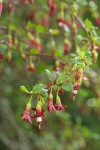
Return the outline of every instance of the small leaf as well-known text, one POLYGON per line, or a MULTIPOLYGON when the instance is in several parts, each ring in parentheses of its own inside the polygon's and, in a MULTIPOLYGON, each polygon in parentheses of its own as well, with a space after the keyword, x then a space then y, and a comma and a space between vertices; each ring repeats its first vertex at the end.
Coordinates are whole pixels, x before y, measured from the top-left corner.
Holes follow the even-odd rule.
POLYGON ((36 27, 35 26, 35 24, 31 23, 33 22, 28 21, 27 26, 29 29, 32 28, 36 27))
POLYGON ((43 33, 44 31, 44 27, 41 25, 37 25, 36 27, 36 31, 41 32, 43 33))
POLYGON ((20 86, 20 91, 27 93, 29 93, 29 92, 26 88, 25 86, 20 86))
POLYGON ((4 49, 8 48, 6 44, 0 44, 0 50, 3 49, 4 49))
POLYGON ((10 24, 9 27, 10 30, 16 30, 16 26, 12 24, 10 24))
POLYGON ((49 70, 46 70, 46 74, 49 80, 53 82, 53 76, 49 70))
POLYGON ((85 22, 86 27, 90 29, 94 28, 93 27, 93 26, 90 20, 86 19, 85 22))
POLYGON ((62 88, 66 91, 73 91, 73 84, 68 82, 66 82, 62 84, 62 88))
POLYGON ((58 29, 54 29, 52 33, 54 35, 58 35, 59 34, 59 30, 58 29))
POLYGON ((74 15, 76 15, 78 11, 78 7, 77 3, 74 3, 73 7, 72 5, 72 11, 74 15))
POLYGON ((76 35, 75 37, 75 41, 78 45, 83 39, 84 38, 80 35, 76 35))
POLYGON ((47 98, 48 97, 48 93, 46 89, 45 88, 42 92, 43 97, 47 98))
POLYGON ((32 93, 36 93, 34 94, 39 93, 43 92, 46 87, 46 86, 40 83, 41 84, 38 84, 34 86, 32 91, 34 92, 32 93))
POLYGON ((61 84, 61 83, 65 82, 66 78, 66 74, 65 76, 64 74, 59 76, 58 77, 56 81, 57 84, 61 84))
POLYGON ((39 54, 39 50, 37 49, 30 49, 30 53, 33 54, 39 54))

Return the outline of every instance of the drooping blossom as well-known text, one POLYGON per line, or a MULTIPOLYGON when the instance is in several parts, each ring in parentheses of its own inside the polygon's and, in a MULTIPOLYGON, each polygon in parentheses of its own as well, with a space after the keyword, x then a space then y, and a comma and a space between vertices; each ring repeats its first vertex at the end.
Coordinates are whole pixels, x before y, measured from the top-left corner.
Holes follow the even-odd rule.
POLYGON ((13 8, 13 4, 12 0, 8 0, 8 12, 10 13, 11 12, 13 8))
POLYGON ((25 0, 19 0, 19 4, 24 4, 25 2, 25 0))
POLYGON ((48 5, 50 9, 49 13, 50 15, 51 16, 55 14, 57 9, 56 2, 55 0, 48 0, 48 5))
POLYGON ((58 92, 59 94, 63 94, 64 92, 63 88, 61 87, 58 92))
POLYGON ((50 19, 49 15, 44 15, 43 18, 42 22, 44 26, 48 27, 50 23, 50 19))
POLYGON ((3 1, 1 0, 0 1, 0 17, 2 13, 3 4, 3 1))
POLYGON ((36 70, 35 67, 36 66, 28 66, 27 69, 28 71, 33 72, 36 70))
POLYGON ((29 44, 31 46, 38 50, 40 53, 43 49, 40 38, 38 37, 34 37, 30 32, 28 35, 30 39, 29 44))
POLYGON ((58 18, 57 20, 58 24, 60 27, 67 26, 68 28, 69 29, 70 29, 72 22, 71 24, 71 20, 67 19, 67 20, 63 18, 58 18))
POLYGON ((34 0, 28 0, 30 4, 34 3, 34 0))
POLYGON ((0 60, 3 60, 4 59, 4 55, 2 54, 0 54, 0 60))
POLYGON ((67 107, 68 106, 63 106, 60 100, 60 97, 58 95, 56 99, 55 109, 59 111, 65 110, 67 107))
POLYGON ((100 17, 96 17, 98 18, 95 18, 95 22, 97 26, 100 26, 100 17))
POLYGON ((28 120, 30 124, 32 124, 31 115, 30 117, 31 104, 29 102, 26 106, 26 108, 22 116, 22 120, 28 120))
POLYGON ((64 53, 66 56, 69 52, 71 47, 69 42, 67 42, 69 41, 65 39, 64 44, 64 53))
POLYGON ((44 113, 44 108, 43 110, 39 104, 37 104, 36 108, 33 108, 31 109, 35 111, 35 115, 33 116, 32 117, 32 118, 36 118, 36 120, 38 123, 39 129, 41 129, 42 117, 43 119, 44 113))
POLYGON ((48 107, 47 105, 48 111, 49 113, 53 111, 52 110, 56 111, 55 106, 53 104, 53 96, 50 92, 48 100, 48 107))

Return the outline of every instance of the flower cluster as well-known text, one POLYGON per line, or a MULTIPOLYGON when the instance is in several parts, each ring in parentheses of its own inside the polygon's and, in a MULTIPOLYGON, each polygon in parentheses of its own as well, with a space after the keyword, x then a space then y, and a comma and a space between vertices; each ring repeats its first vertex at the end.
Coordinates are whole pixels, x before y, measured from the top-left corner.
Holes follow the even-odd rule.
MULTIPOLYGON (((28 120, 29 123, 32 124, 32 119, 33 119, 35 118, 38 124, 40 130, 41 128, 41 124, 43 120, 44 114, 44 109, 42 99, 42 97, 39 97, 38 101, 39 100, 37 103, 37 106, 35 108, 31 108, 31 105, 32 95, 31 98, 26 106, 26 108, 22 116, 22 120, 28 120), (33 116, 31 116, 30 111, 33 110, 35 112, 33 116)), ((57 94, 56 101, 56 102, 57 103, 53 104, 53 96, 51 92, 48 96, 47 101, 47 108, 49 113, 53 112, 52 111, 56 112, 57 110, 60 111, 64 110, 68 107, 67 106, 63 106, 61 102, 60 98, 57 94)))

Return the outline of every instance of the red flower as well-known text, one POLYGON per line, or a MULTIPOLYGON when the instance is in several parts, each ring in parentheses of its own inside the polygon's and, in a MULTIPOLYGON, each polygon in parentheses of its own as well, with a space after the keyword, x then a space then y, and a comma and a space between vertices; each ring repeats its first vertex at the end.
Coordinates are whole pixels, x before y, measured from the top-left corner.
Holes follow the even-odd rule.
POLYGON ((22 120, 27 120, 31 123, 29 124, 32 124, 32 122, 30 114, 31 104, 29 102, 26 106, 26 108, 22 116, 22 120))
POLYGON ((100 26, 100 17, 96 17, 98 18, 95 18, 95 22, 97 26, 100 26))
POLYGON ((56 7, 56 2, 53 0, 48 0, 48 5, 50 8, 50 13, 49 11, 50 16, 54 15, 56 13, 57 5, 56 7))
POLYGON ((65 91, 61 88, 63 87, 61 87, 58 92, 59 94, 63 94, 64 92, 65 91))
POLYGON ((61 70, 60 65, 59 67, 55 66, 53 68, 54 71, 58 71, 61 70))
POLYGON ((25 0, 19 0, 20 5, 21 4, 24 4, 25 2, 25 0))
POLYGON ((4 59, 4 55, 2 54, 0 54, 0 60, 4 59))
POLYGON ((43 18, 43 25, 47 27, 48 27, 50 23, 50 19, 48 15, 45 15, 43 18))
POLYGON ((64 46, 64 53, 66 56, 69 52, 70 51, 70 47, 68 43, 65 43, 64 46))
POLYGON ((35 115, 34 116, 32 116, 32 118, 36 118, 37 121, 39 126, 39 129, 41 129, 41 122, 42 122, 42 117, 44 116, 44 109, 41 109, 40 105, 39 107, 37 106, 36 108, 32 108, 32 110, 34 110, 35 111, 35 115), (39 107, 40 107, 40 108, 39 107), (39 108, 39 109, 38 109, 39 108))
POLYGON ((65 20, 64 24, 68 26, 68 28, 71 28, 71 24, 72 24, 71 20, 67 20, 69 19, 65 20))
POLYGON ((30 66, 26 68, 28 69, 27 70, 31 72, 34 72, 35 71, 35 67, 30 66))
POLYGON ((80 85, 77 84, 74 88, 74 90, 79 90, 80 89, 80 85))
POLYGON ((12 12, 13 6, 12 0, 9 0, 8 3, 8 11, 10 14, 11 10, 12 12))
POLYGON ((75 78, 76 80, 80 79, 81 75, 77 70, 76 72, 75 78))
POLYGON ((87 81, 88 79, 83 73, 83 79, 87 81))
POLYGON ((61 18, 57 19, 57 21, 59 26, 63 26, 65 22, 66 21, 62 18, 61 18))
POLYGON ((60 97, 57 97, 55 107, 55 109, 59 111, 64 110, 68 107, 66 106, 62 106, 60 99, 60 97))
POLYGON ((31 40, 30 38, 29 45, 31 46, 38 50, 39 50, 40 53, 43 49, 41 42, 39 38, 36 39, 32 38, 31 40))
POLYGON ((56 111, 55 106, 53 104, 53 100, 49 98, 48 101, 48 110, 49 114, 52 110, 56 111))
POLYGON ((43 49, 41 43, 36 43, 34 44, 34 48, 35 48, 41 52, 43 49))
POLYGON ((2 13, 2 9, 3 5, 1 0, 0 5, 0 17, 2 13))
POLYGON ((39 117, 44 116, 44 109, 40 110, 35 109, 37 108, 32 108, 32 110, 34 110, 36 112, 34 116, 31 118, 35 118, 39 117))
POLYGON ((27 0, 30 1, 28 2, 32 4, 34 1, 35 0, 27 0))

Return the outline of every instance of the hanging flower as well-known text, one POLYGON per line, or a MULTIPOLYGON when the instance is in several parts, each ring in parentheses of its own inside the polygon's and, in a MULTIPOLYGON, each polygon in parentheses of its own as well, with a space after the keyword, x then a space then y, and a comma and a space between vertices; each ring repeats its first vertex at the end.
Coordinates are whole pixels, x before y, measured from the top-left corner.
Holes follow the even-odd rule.
POLYGON ((0 54, 0 60, 3 60, 4 59, 4 55, 2 54, 0 54))
POLYGON ((30 4, 34 3, 34 0, 28 0, 30 4))
POLYGON ((31 123, 29 124, 32 124, 31 116, 30 115, 31 103, 28 103, 26 106, 26 108, 22 116, 22 120, 27 120, 31 123))
POLYGON ((56 12, 57 8, 55 0, 48 0, 48 5, 50 8, 50 13, 49 11, 50 16, 54 15, 56 12))
POLYGON ((53 95, 51 94, 49 94, 48 102, 48 106, 47 106, 49 114, 51 111, 52 113, 52 110, 56 111, 55 106, 53 104, 53 95))
POLYGON ((66 39, 65 38, 64 45, 64 53, 66 56, 69 52, 71 47, 69 41, 66 39))
POLYGON ((95 18, 95 22, 97 26, 100 26, 100 17, 96 17, 98 18, 95 18))
POLYGON ((34 72, 36 68, 35 67, 34 63, 33 62, 33 57, 31 55, 29 58, 29 64, 27 68, 28 71, 33 72, 34 72))
POLYGON ((61 87, 58 92, 59 94, 63 94, 64 92, 63 88, 61 87))
POLYGON ((32 117, 32 118, 36 118, 36 119, 38 123, 39 129, 41 129, 42 118, 44 115, 44 109, 42 109, 40 104, 38 103, 36 107, 37 108, 33 108, 31 109, 35 111, 35 115, 33 116, 32 117))
POLYGON ((63 106, 60 100, 60 97, 58 95, 56 99, 55 109, 59 111, 65 110, 67 107, 68 106, 63 106))
POLYGON ((8 12, 10 13, 11 12, 13 8, 13 4, 12 0, 8 0, 8 12))
POLYGON ((34 65, 32 66, 28 66, 27 69, 28 71, 33 72, 35 71, 35 66, 34 65))
POLYGON ((0 17, 2 13, 3 2, 4 1, 0 0, 0 17))
POLYGON ((19 0, 19 4, 24 4, 25 2, 25 0, 19 0))

